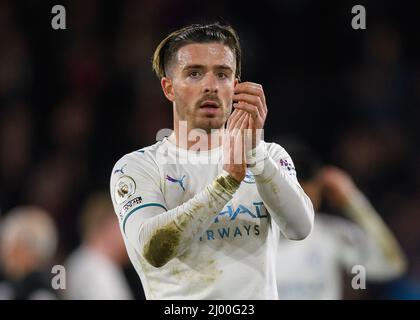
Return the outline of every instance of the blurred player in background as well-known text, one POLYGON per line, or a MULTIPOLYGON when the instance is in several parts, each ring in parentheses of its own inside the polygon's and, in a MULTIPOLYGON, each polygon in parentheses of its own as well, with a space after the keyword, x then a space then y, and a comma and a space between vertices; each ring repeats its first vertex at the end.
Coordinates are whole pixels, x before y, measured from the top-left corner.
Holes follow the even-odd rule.
POLYGON ((343 272, 355 277, 357 272, 352 272, 353 266, 360 265, 366 269, 366 281, 387 281, 402 275, 406 268, 406 259, 396 239, 367 199, 356 186, 349 175, 342 170, 332 166, 322 167, 316 156, 307 147, 294 145, 288 149, 293 157, 298 173, 298 178, 305 191, 311 199, 316 213, 313 233, 306 239, 298 243, 282 239, 277 256, 277 284, 280 299, 342 299, 344 289, 343 282, 343 272), (323 199, 332 207, 340 209, 346 218, 319 213, 323 199))
POLYGON ((58 243, 58 238, 55 225, 49 214, 40 208, 26 206, 28 207, 17 207, 8 212, 0 224, 0 260, 3 273, 7 281, 0 283, 0 299, 21 300, 42 300, 59 299, 58 295, 51 285, 52 275, 51 270, 58 243))
MULTIPOLYGON (((130 258, 140 276, 147 299, 276 299, 275 257, 281 229, 289 239, 301 240, 311 232, 313 221, 313 206, 298 183, 292 161, 286 151, 277 144, 263 141, 256 131, 263 128, 267 113, 267 107, 262 86, 251 82, 239 83, 241 62, 240 44, 235 31, 230 27, 213 24, 209 25, 193 25, 173 32, 158 45, 154 57, 154 68, 160 80, 165 96, 173 103, 174 121, 174 133, 156 144, 125 155, 116 163, 111 176, 111 194, 130 258), (253 137, 245 142, 242 138, 245 130, 252 131, 253 137), (230 137, 223 139, 222 130, 226 123, 230 137)), ((139 119, 139 126, 149 119, 139 119)))
POLYGON ((119 300, 132 299, 132 293, 129 287, 122 269, 124 265, 128 262, 128 258, 125 249, 123 240, 120 233, 117 220, 113 211, 112 203, 106 192, 92 194, 88 199, 83 209, 81 218, 82 242, 81 246, 72 253, 66 262, 67 284, 66 299, 96 300, 119 300))

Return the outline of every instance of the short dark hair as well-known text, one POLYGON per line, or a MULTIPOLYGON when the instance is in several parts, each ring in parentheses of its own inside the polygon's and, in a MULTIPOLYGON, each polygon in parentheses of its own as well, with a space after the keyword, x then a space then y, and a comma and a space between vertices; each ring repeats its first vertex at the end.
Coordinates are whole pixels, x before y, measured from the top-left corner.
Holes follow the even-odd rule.
POLYGON ((205 43, 218 42, 222 43, 230 48, 234 54, 236 59, 236 68, 235 77, 240 79, 241 71, 241 51, 239 38, 235 30, 230 26, 217 23, 211 24, 194 24, 180 29, 173 32, 160 42, 154 53, 152 62, 154 71, 159 79, 167 75, 167 68, 169 63, 179 49, 185 45, 195 43, 205 43))

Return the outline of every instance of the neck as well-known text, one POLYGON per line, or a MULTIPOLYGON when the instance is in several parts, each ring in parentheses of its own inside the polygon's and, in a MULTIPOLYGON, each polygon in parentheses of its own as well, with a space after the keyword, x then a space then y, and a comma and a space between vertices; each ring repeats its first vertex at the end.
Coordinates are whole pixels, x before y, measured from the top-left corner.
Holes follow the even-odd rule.
POLYGON ((215 129, 208 131, 203 129, 195 128, 190 128, 185 125, 182 125, 186 122, 179 122, 174 125, 174 132, 170 135, 168 139, 179 147, 185 149, 195 151, 206 151, 220 147, 222 145, 223 129, 215 129))

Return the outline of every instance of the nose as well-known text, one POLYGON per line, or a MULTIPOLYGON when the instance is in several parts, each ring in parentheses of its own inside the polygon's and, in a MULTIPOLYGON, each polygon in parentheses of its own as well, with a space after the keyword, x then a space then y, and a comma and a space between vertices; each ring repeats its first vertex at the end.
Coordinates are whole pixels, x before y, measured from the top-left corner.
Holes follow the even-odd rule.
POLYGON ((216 78, 215 75, 211 74, 207 74, 209 75, 206 75, 205 80, 203 85, 204 93, 217 93, 218 91, 218 83, 216 78))

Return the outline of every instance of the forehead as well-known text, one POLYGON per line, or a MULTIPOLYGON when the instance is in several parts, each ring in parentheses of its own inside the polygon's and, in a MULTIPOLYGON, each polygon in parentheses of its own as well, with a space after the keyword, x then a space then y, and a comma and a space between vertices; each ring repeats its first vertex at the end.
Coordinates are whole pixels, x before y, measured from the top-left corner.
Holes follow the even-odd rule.
POLYGON ((196 43, 192 44, 189 44, 182 47, 177 51, 176 57, 177 65, 182 68, 183 68, 189 65, 202 65, 206 66, 217 65, 225 65, 230 66, 234 71, 235 67, 235 57, 231 49, 227 46, 221 43, 196 43))

